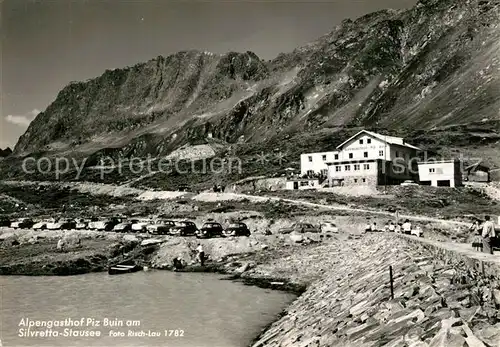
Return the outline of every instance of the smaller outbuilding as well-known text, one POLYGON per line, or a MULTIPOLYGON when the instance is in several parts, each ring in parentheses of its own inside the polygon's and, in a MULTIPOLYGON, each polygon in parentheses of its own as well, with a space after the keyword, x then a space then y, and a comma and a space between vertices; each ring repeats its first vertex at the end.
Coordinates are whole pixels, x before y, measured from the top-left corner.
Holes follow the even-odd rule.
POLYGON ((462 185, 461 161, 457 159, 450 160, 418 162, 419 183, 422 185, 428 185, 438 187, 457 187, 462 185))
POLYGON ((486 166, 482 164, 474 164, 464 168, 463 177, 462 177, 464 181, 471 182, 475 182, 486 183, 490 182, 490 169, 486 166))
POLYGON ((320 188, 320 186, 319 179, 311 178, 291 178, 286 181, 285 189, 290 190, 301 190, 312 189, 316 189, 320 188))

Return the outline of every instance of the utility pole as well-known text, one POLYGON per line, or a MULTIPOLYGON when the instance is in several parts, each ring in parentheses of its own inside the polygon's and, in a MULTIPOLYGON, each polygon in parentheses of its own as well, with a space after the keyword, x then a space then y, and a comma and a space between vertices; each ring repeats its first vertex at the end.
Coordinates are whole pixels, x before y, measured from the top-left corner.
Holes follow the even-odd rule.
POLYGON ((386 153, 387 147, 387 136, 385 133, 384 138, 384 194, 387 194, 387 169, 388 171, 387 164, 387 151, 386 153))
POLYGON ((393 271, 392 266, 389 266, 389 272, 390 282, 391 298, 393 301, 394 297, 394 291, 393 287, 394 289, 393 280, 393 271))

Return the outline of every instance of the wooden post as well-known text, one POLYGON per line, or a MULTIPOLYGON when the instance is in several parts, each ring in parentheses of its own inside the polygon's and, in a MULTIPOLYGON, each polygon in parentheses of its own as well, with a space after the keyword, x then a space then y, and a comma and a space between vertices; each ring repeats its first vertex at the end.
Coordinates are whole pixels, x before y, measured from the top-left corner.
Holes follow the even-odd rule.
POLYGON ((394 298, 393 280, 393 275, 392 266, 389 266, 390 282, 391 296, 391 300, 395 299, 394 298))

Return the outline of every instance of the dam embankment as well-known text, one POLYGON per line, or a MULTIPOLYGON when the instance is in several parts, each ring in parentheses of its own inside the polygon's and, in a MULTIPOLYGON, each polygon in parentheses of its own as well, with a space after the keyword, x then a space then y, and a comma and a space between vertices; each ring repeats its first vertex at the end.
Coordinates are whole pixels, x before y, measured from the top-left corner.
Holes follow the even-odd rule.
POLYGON ((466 247, 392 234, 366 234, 359 238, 315 248, 316 254, 310 254, 301 260, 291 257, 286 264, 278 262, 275 266, 285 271, 294 268, 306 275, 312 271, 321 274, 320 278, 309 285, 308 289, 289 307, 281 318, 267 329, 254 343, 254 347, 267 346, 294 347, 317 346, 368 347, 383 346, 444 347, 465 346, 474 347, 500 346, 500 278, 497 271, 500 267, 495 256, 476 253, 466 247), (392 267, 393 291, 391 296, 390 267, 392 267), (297 269, 300 262, 303 271, 297 269), (322 265, 313 265, 314 260, 322 265))

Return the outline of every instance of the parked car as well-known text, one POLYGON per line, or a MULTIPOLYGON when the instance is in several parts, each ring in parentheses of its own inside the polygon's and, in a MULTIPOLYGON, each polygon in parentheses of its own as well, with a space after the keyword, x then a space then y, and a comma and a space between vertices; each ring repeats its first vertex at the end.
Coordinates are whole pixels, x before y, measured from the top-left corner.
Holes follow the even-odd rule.
POLYGON ((126 221, 118 224, 114 226, 113 231, 116 232, 121 232, 123 233, 128 232, 132 232, 132 225, 138 222, 138 220, 129 220, 131 221, 126 221))
POLYGON ((197 234, 198 229, 195 223, 190 221, 183 221, 179 222, 176 222, 174 226, 170 229, 170 234, 172 235, 185 236, 193 236, 197 234))
POLYGON ((112 231, 115 226, 121 222, 121 219, 120 219, 116 217, 111 217, 113 218, 109 218, 102 221, 97 222, 93 225, 95 226, 95 230, 100 231, 112 231))
POLYGON ((76 229, 77 222, 75 220, 71 219, 64 219, 59 222, 63 225, 61 225, 61 229, 65 230, 69 230, 76 229))
POLYGON ((301 222, 299 223, 295 223, 291 225, 293 226, 282 228, 278 231, 281 234, 289 234, 293 232, 298 233, 304 233, 309 232, 316 233, 320 232, 320 229, 316 227, 309 223, 305 223, 301 222))
POLYGON ((78 220, 76 220, 76 222, 75 229, 80 230, 87 229, 90 222, 90 220, 80 219, 78 220))
POLYGON ((4 217, 0 217, 0 227, 9 227, 11 225, 12 221, 8 218, 4 217))
POLYGON ((197 239, 198 238, 209 238, 219 236, 223 237, 223 228, 221 224, 216 222, 208 222, 204 223, 201 229, 200 228, 196 234, 197 239))
POLYGON ((96 230, 97 228, 98 223, 100 223, 99 219, 97 218, 91 218, 87 225, 87 229, 90 230, 96 230))
POLYGON ((18 219, 18 220, 11 223, 11 227, 15 229, 27 229, 31 228, 34 224, 34 222, 29 218, 20 218, 22 219, 18 219))
POLYGON ((43 230, 47 229, 47 224, 51 223, 49 222, 51 221, 40 221, 36 223, 35 223, 32 228, 34 230, 43 230))
POLYGON ((148 220, 137 220, 135 224, 134 222, 131 227, 131 231, 137 233, 137 232, 142 233, 146 233, 147 231, 147 227, 150 223, 150 221, 148 220))
POLYGON ((68 230, 75 229, 76 225, 76 221, 69 219, 61 219, 55 222, 51 222, 46 225, 46 228, 50 230, 68 230))
POLYGON ((224 232, 226 236, 250 236, 250 231, 247 225, 244 223, 238 222, 240 223, 233 223, 228 226, 224 232))
POLYGON ((46 229, 51 230, 52 230, 56 229, 56 225, 58 221, 54 218, 51 219, 47 222, 46 229))
POLYGON ((326 221, 328 222, 322 222, 319 227, 321 232, 327 232, 338 233, 338 228, 335 223, 326 221))
POLYGON ((169 234, 171 228, 175 226, 175 222, 170 220, 156 220, 151 224, 146 226, 146 229, 149 234, 159 234, 164 235, 169 234))
POLYGON ((404 186, 418 186, 418 183, 416 183, 412 180, 406 180, 399 185, 404 186))

